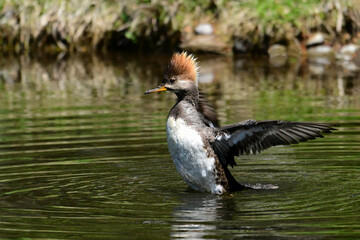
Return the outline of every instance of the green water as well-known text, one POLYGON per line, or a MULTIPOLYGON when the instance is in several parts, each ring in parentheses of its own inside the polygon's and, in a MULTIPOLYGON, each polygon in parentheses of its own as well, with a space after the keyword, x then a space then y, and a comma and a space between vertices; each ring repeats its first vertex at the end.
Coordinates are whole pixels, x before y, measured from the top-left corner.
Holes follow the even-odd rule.
POLYGON ((169 56, 154 57, 120 56, 110 57, 78 57, 62 60, 40 60, 24 58, 2 58, 0 65, 0 239, 162 239, 179 238, 204 239, 360 239, 360 74, 349 72, 335 64, 322 66, 295 62, 281 68, 273 68, 266 59, 256 60, 200 56, 201 73, 199 85, 218 111, 221 122, 227 124, 251 118, 262 120, 276 119, 332 123, 338 125, 336 132, 318 140, 291 146, 273 148, 254 156, 244 156, 237 160, 238 166, 230 170, 240 182, 280 185, 278 190, 245 191, 219 196, 189 190, 176 171, 167 150, 165 127, 165 119, 176 98, 168 92, 144 96, 144 91, 156 86, 162 79, 161 74, 169 56))

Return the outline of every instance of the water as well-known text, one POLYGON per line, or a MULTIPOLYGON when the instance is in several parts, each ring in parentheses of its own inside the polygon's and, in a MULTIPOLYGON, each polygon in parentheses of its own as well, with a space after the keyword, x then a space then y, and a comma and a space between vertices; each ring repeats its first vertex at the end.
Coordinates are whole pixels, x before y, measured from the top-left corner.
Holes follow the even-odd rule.
POLYGON ((255 60, 200 56, 201 68, 200 86, 218 111, 221 122, 227 124, 251 118, 260 120, 273 119, 326 122, 339 125, 336 132, 318 140, 291 146, 273 148, 255 156, 243 156, 231 171, 238 180, 245 183, 279 184, 280 189, 247 191, 219 196, 189 190, 176 171, 167 150, 165 127, 165 119, 175 99, 169 92, 144 96, 142 92, 156 86, 162 79, 161 74, 169 56, 143 58, 118 54, 118 56, 94 57, 77 57, 59 60, 16 58, 1 59, 0 67, 0 238, 65 239, 167 239, 171 238, 214 239, 360 239, 360 82, 359 73, 350 72, 336 64, 321 65, 292 62, 281 68, 273 68, 266 59, 255 60))

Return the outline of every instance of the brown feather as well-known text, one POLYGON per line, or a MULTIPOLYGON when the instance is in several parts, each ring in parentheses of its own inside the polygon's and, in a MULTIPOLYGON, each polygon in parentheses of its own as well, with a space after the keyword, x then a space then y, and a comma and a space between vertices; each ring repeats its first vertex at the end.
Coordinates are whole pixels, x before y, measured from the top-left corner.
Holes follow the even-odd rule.
POLYGON ((168 65, 165 70, 165 78, 169 79, 173 77, 177 76, 183 79, 194 81, 197 81, 198 69, 198 64, 196 61, 195 57, 191 54, 187 54, 186 52, 181 52, 183 53, 175 53, 172 57, 168 65))

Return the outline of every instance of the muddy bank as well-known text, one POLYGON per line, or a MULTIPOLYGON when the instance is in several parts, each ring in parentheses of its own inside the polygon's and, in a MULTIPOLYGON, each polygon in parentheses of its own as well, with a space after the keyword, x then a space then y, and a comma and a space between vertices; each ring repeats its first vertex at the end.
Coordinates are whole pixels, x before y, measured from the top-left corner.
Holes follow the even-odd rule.
POLYGON ((65 52, 65 53, 98 51, 103 52, 118 50, 123 51, 173 51, 177 49, 183 49, 194 52, 209 52, 221 54, 246 53, 266 53, 270 46, 277 43, 286 47, 289 55, 297 55, 307 53, 307 43, 317 33, 321 33, 323 38, 321 44, 339 49, 342 45, 350 43, 359 44, 360 34, 360 4, 358 0, 304 1, 271 0, 267 1, 201 1, 195 5, 192 1, 119 1, 74 1, 7 0, 0 4, 0 51, 4 52, 27 53, 44 52, 48 53, 65 52))

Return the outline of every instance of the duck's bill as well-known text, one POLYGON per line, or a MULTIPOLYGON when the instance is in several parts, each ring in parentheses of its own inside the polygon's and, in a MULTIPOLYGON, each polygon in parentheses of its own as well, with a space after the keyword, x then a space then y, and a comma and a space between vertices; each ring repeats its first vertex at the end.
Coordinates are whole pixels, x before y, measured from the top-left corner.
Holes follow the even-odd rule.
POLYGON ((167 89, 165 86, 161 85, 153 89, 151 89, 146 91, 145 94, 155 93, 156 92, 166 91, 167 89))

